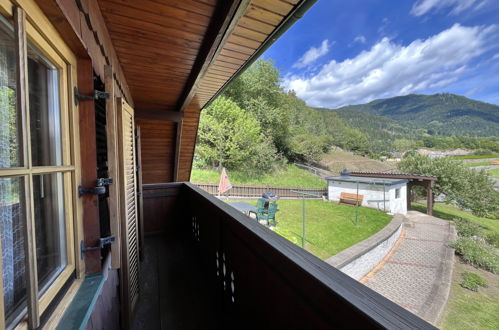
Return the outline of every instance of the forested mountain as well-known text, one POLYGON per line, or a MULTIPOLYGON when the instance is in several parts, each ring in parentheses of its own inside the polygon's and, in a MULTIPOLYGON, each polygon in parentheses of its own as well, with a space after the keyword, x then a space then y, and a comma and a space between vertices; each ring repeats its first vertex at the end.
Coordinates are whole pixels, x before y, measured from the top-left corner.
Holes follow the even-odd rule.
MULTIPOLYGON (((463 96, 450 94, 418 95, 413 94, 404 96, 375 100, 366 104, 352 105, 333 110, 342 117, 350 121, 360 113, 364 119, 366 115, 376 115, 376 122, 388 125, 388 129, 399 127, 405 127, 422 130, 431 135, 446 136, 499 136, 499 106, 470 99, 463 96)), ((361 126, 367 119, 353 123, 355 127, 370 128, 361 126)))

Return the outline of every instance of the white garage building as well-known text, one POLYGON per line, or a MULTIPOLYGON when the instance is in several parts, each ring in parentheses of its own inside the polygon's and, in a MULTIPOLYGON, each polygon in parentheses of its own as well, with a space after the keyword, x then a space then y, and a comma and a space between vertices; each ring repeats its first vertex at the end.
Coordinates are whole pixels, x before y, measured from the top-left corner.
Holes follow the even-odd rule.
POLYGON ((362 206, 374 208, 385 211, 391 214, 397 214, 395 213, 407 214, 407 179, 398 179, 367 177, 362 177, 350 176, 350 173, 343 171, 340 176, 327 177, 328 185, 328 200, 339 202, 342 193, 360 195, 362 195, 362 206))

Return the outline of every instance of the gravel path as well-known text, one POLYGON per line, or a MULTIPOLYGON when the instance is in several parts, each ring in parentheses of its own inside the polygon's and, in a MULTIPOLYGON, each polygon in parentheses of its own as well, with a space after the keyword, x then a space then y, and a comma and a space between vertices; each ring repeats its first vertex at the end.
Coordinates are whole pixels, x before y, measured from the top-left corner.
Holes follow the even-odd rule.
POLYGON ((360 281, 364 284, 398 304, 421 317, 431 323, 436 324, 445 306, 449 294, 454 256, 454 250, 446 245, 455 238, 456 232, 450 222, 415 211, 408 211, 407 220, 400 237, 393 248, 380 264, 360 281))

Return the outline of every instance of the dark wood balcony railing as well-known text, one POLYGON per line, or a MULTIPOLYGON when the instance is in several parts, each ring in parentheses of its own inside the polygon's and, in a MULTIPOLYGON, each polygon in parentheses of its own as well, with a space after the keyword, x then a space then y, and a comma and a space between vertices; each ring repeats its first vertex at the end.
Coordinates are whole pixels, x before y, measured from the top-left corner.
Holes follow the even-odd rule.
POLYGON ((203 282, 203 286, 211 296, 200 300, 209 305, 205 308, 213 313, 211 322, 216 328, 241 329, 319 329, 346 328, 359 329, 376 328, 435 328, 428 323, 280 236, 189 182, 154 186, 144 188, 146 223, 148 206, 150 217, 152 204, 176 206, 165 220, 169 225, 163 228, 178 238, 184 233, 182 244, 189 245, 189 249, 194 252, 185 263, 195 263, 197 275, 203 282), (163 199, 153 203, 153 199, 163 199))

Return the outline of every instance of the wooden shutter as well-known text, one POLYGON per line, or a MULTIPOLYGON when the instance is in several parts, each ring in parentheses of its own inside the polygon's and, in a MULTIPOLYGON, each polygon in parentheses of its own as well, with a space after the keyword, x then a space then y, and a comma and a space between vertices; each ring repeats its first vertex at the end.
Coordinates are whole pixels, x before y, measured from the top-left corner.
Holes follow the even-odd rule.
POLYGON ((139 293, 139 260, 137 198, 136 163, 134 129, 134 110, 122 99, 118 97, 117 104, 119 134, 120 181, 121 235, 122 254, 121 275, 123 324, 125 329, 129 327, 130 318, 137 302, 139 293))

